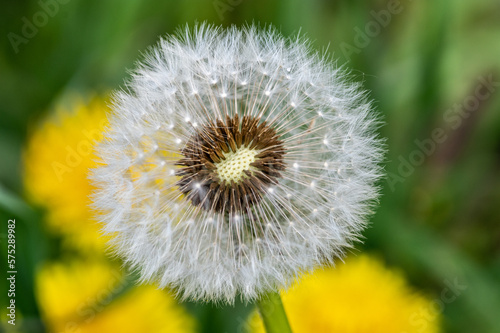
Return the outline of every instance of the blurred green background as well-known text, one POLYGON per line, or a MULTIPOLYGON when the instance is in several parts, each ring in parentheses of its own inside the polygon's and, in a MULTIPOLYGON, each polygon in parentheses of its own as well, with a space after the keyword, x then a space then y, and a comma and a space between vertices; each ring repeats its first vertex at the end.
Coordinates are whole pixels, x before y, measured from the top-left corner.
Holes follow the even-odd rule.
MULTIPOLYGON (((387 140, 386 170, 388 175, 381 183, 383 195, 360 250, 379 253, 391 265, 403 269, 411 284, 438 299, 445 332, 500 332, 500 91, 500 2, 493 0, 463 1, 439 0, 430 1, 290 0, 187 0, 183 1, 119 0, 54 0, 57 6, 48 9, 38 1, 2 1, 0 5, 0 183, 1 256, 2 277, 6 270, 7 219, 16 217, 17 225, 18 308, 27 320, 25 332, 42 332, 43 328, 34 294, 33 281, 36 269, 43 262, 67 256, 44 226, 42 210, 26 203, 22 182, 22 152, 30 130, 69 92, 104 94, 120 86, 141 54, 162 35, 175 32, 178 27, 204 21, 225 26, 256 22, 275 25, 285 35, 304 33, 318 50, 327 52, 351 70, 352 80, 363 82, 385 123, 379 131, 387 140), (452 300, 443 299, 443 290, 451 285, 459 285, 459 295, 452 300), (25 29, 26 21, 38 23, 34 30, 25 29), (48 15, 35 18, 42 11, 48 15)), ((222 308, 189 304, 188 308, 202 323, 204 332, 233 332, 250 309, 242 305, 222 308)), ((0 281, 2 310, 7 303, 5 278, 0 281)))

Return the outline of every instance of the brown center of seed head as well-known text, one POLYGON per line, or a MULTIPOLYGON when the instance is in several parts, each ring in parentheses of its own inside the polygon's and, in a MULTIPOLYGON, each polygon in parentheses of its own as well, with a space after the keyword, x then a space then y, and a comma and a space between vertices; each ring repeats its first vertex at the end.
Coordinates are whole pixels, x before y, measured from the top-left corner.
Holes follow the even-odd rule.
POLYGON ((194 205, 199 206, 208 211, 233 214, 247 213, 251 215, 251 207, 260 201, 270 186, 277 183, 285 166, 283 159, 285 152, 283 142, 279 140, 275 130, 264 122, 260 122, 260 118, 245 116, 239 122, 239 118, 237 114, 233 117, 227 116, 225 123, 221 120, 211 121, 196 129, 180 153, 185 157, 175 163, 179 168, 175 174, 180 177, 177 183, 179 189, 194 205))

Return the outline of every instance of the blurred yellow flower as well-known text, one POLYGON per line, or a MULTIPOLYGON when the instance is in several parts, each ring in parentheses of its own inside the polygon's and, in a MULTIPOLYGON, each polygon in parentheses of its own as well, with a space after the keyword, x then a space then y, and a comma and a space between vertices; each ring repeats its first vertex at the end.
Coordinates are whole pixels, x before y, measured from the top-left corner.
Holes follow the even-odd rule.
POLYGON ((94 151, 95 144, 103 138, 103 131, 107 123, 106 115, 108 108, 104 99, 94 99, 88 103, 78 100, 74 102, 75 108, 59 108, 56 114, 48 119, 34 131, 29 140, 24 155, 24 183, 27 194, 31 201, 47 209, 47 220, 52 228, 69 237, 66 239, 80 247, 102 249, 106 241, 98 233, 99 227, 92 217, 89 207, 89 194, 94 190, 88 179, 89 169, 96 166, 94 151))
MULTIPOLYGON (((307 275, 282 296, 285 309, 294 333, 307 333, 311 332, 320 333, 332 332, 353 333, 414 333, 434 333, 439 332, 440 317, 432 301, 412 290, 399 272, 385 268, 380 261, 365 255, 348 258, 346 262, 336 267, 317 271, 311 275, 307 275)), ((259 314, 255 311, 251 316, 247 325, 250 332, 265 332, 259 314)))
POLYGON ((114 269, 107 263, 74 262, 70 265, 56 264, 45 266, 39 273, 37 277, 37 295, 44 320, 49 332, 62 333, 71 332, 88 333, 110 333, 114 332, 127 333, 147 332, 152 333, 160 332, 171 333, 195 331, 195 322, 182 307, 178 305, 173 297, 164 290, 160 290, 152 286, 144 285, 126 290, 125 282, 118 269, 114 269))

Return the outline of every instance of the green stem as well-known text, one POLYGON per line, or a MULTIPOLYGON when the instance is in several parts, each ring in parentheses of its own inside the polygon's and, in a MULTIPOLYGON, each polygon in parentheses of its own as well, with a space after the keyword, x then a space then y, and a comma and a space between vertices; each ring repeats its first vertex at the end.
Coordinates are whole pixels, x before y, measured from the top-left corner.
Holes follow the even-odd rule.
POLYGON ((292 333, 292 331, 285 312, 279 293, 270 293, 263 296, 257 303, 257 305, 267 333, 292 333))

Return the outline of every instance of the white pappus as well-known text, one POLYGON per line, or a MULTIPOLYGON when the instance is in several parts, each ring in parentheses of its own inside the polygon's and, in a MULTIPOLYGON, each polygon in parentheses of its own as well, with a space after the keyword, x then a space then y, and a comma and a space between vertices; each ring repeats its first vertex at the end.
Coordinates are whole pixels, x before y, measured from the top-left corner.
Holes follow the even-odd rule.
POLYGON ((106 140, 96 149, 102 165, 92 171, 92 180, 97 189, 93 195, 93 206, 97 211, 105 233, 112 236, 113 249, 141 274, 143 281, 154 281, 161 287, 172 287, 183 299, 231 302, 238 296, 247 301, 255 300, 262 293, 285 288, 301 273, 329 263, 341 257, 360 235, 378 193, 376 183, 381 173, 382 143, 375 133, 377 120, 363 90, 346 80, 346 72, 338 68, 328 59, 310 51, 309 43, 304 38, 286 39, 272 28, 261 29, 254 26, 226 29, 203 24, 180 31, 180 37, 168 36, 160 41, 138 66, 124 90, 116 93, 106 140))

